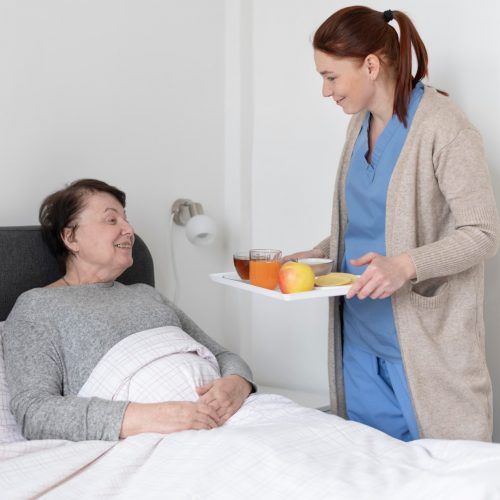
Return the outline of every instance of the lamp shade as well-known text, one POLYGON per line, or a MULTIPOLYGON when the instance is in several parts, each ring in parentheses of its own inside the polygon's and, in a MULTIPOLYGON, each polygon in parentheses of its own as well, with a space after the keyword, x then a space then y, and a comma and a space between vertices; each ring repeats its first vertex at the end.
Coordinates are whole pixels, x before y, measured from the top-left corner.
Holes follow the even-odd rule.
POLYGON ((192 244, 200 246, 210 245, 214 240, 216 235, 217 229, 216 225, 212 218, 204 214, 192 216, 185 226, 186 234, 187 238, 192 244))

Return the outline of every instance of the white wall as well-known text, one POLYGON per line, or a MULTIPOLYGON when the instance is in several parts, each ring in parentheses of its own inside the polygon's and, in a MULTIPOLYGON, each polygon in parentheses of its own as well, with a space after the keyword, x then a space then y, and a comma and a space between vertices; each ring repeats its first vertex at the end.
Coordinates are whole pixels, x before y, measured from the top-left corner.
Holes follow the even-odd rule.
MULTIPOLYGON (((315 28, 336 9, 353 3, 327 0, 294 1, 288 0, 254 0, 252 26, 253 90, 252 98, 254 111, 252 165, 251 242, 254 247, 276 247, 288 252, 309 248, 328 234, 333 184, 347 119, 333 103, 321 96, 321 79, 315 72, 310 41, 315 28)), ((500 108, 500 64, 497 53, 500 42, 500 7, 498 2, 482 0, 461 8, 453 0, 409 2, 394 0, 389 4, 385 1, 366 1, 361 3, 380 10, 388 8, 404 10, 412 17, 428 49, 430 61, 430 84, 448 91, 482 133, 497 195, 500 201, 500 144, 498 140, 500 108)), ((256 297, 252 302, 251 363, 259 379, 269 385, 327 392, 326 354, 326 303, 278 303, 256 297)), ((500 255, 487 264, 486 313, 488 360, 495 388, 496 441, 500 440, 500 338, 498 328, 500 321, 499 297, 500 255)))
MULTIPOLYGON (((224 2, 216 0, 169 1, 149 0, 43 0, 0 0, 0 225, 37 223, 37 210, 43 197, 72 180, 83 177, 97 177, 116 185, 128 193, 128 214, 137 231, 147 242, 153 252, 158 287, 170 297, 172 292, 172 274, 168 247, 170 208, 176 197, 190 198, 204 204, 205 212, 215 217, 223 227, 224 201, 224 2)), ((180 277, 182 281, 180 305, 217 339, 222 335, 222 291, 208 280, 208 273, 222 269, 224 240, 220 238, 214 246, 203 248, 190 246, 181 228, 176 227, 175 242, 180 277)))
MULTIPOLYGON (((252 246, 280 247, 285 253, 308 247, 328 234, 333 184, 347 119, 331 102, 321 97, 321 81, 314 68, 310 39, 316 27, 335 10, 348 3, 329 0, 191 0, 71 0, 0 0, 0 225, 34 224, 41 198, 71 180, 86 176, 101 178, 126 190, 129 198, 128 213, 137 230, 149 244, 155 260, 158 287, 169 296, 173 293, 169 249, 169 207, 178 196, 202 202, 207 213, 217 218, 222 236, 212 248, 193 248, 177 226, 174 240, 182 285, 180 305, 214 337, 242 353, 251 364, 260 383, 327 393, 326 349, 326 302, 287 304, 224 290, 208 281, 207 273, 231 269, 231 251, 252 246)), ((431 83, 449 91, 483 134, 497 194, 500 200, 500 145, 497 137, 500 117, 498 45, 499 4, 495 1, 479 0, 471 8, 460 8, 452 0, 409 2, 363 2, 381 10, 388 7, 405 9, 413 18, 430 52, 431 83)), ((500 341, 497 331, 500 320, 499 298, 500 256, 488 263, 486 311, 488 359, 495 386, 496 439, 500 441, 500 341)))

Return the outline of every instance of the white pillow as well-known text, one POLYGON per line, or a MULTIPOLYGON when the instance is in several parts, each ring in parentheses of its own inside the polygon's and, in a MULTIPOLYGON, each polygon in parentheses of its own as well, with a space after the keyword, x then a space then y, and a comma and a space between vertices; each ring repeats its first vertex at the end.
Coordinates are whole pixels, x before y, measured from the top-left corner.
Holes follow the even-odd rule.
POLYGON ((4 322, 0 322, 0 443, 8 443, 25 440, 20 431, 20 429, 15 420, 10 410, 10 398, 6 381, 3 354, 3 350, 2 337, 4 322))
POLYGON ((113 400, 124 400, 141 403, 149 403, 163 401, 196 401, 199 397, 195 389, 220 377, 219 365, 212 352, 197 342, 181 329, 173 326, 165 326, 135 333, 123 339, 112 347, 101 359, 77 395, 81 397, 96 397, 113 400))
POLYGON ((206 359, 194 352, 184 352, 170 355, 151 362, 136 372, 121 388, 112 399, 117 400, 126 400, 141 403, 151 403, 163 401, 196 401, 199 397, 196 391, 196 387, 200 387, 221 377, 220 372, 215 360, 214 361, 206 359))

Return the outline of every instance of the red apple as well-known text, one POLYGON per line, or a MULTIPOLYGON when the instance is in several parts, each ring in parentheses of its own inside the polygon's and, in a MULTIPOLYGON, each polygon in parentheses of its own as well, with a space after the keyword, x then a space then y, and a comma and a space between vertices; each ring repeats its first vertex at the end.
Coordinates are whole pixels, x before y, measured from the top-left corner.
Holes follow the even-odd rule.
POLYGON ((283 293, 295 293, 309 291, 314 288, 314 284, 315 276, 311 266, 302 263, 294 262, 286 262, 280 269, 278 279, 279 287, 283 293))

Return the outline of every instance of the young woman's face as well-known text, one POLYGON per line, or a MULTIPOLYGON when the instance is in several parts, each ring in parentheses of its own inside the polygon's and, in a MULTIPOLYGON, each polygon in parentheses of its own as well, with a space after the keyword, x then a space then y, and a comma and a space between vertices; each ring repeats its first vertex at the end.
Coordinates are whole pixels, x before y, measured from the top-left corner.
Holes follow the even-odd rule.
POLYGON ((317 70, 323 78, 323 85, 322 90, 323 96, 332 98, 343 110, 346 114, 354 114, 369 109, 374 95, 373 74, 372 70, 369 66, 369 62, 366 60, 361 63, 357 60, 346 58, 340 58, 315 50, 314 57, 317 70))
POLYGON ((132 248, 134 241, 134 231, 132 226, 128 223, 124 209, 118 200, 107 192, 97 192, 87 196, 83 210, 79 214, 76 221, 77 227, 67 245, 78 255, 75 261, 76 266, 81 266, 111 280, 116 278, 133 263, 132 254, 132 248))

